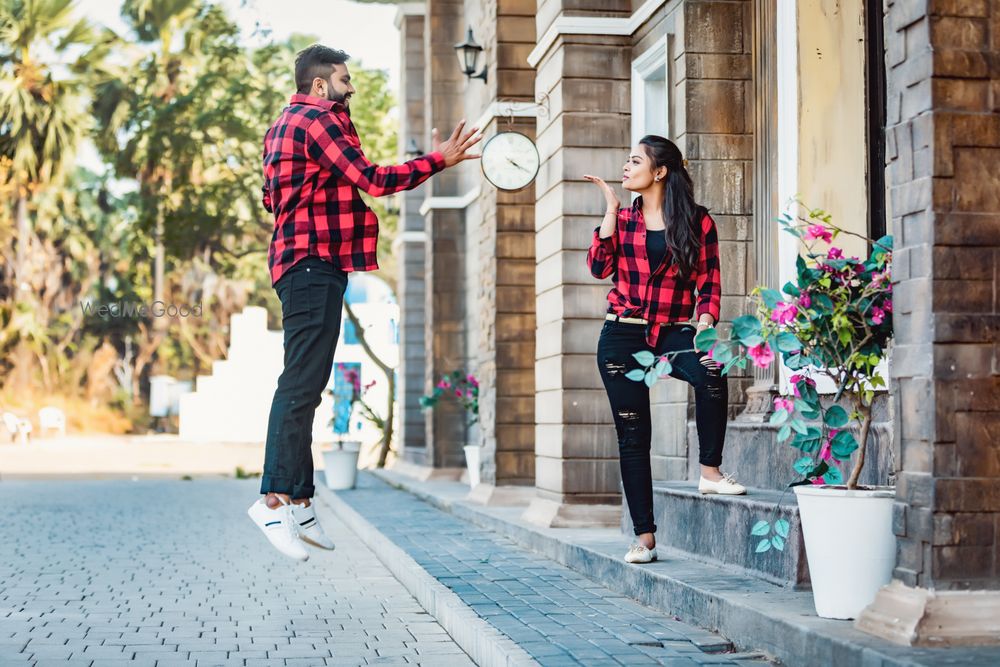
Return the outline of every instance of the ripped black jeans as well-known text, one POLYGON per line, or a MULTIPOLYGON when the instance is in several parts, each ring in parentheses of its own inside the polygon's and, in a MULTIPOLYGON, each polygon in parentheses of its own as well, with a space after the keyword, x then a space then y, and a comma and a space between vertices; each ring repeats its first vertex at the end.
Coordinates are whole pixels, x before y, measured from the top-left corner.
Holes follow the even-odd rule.
MULTIPOLYGON (((618 438, 620 466, 624 490, 636 535, 655 532, 650 455, 651 443, 651 423, 649 390, 645 383, 628 379, 626 373, 640 366, 632 355, 642 350, 649 350, 659 356, 676 350, 693 350, 695 327, 688 325, 673 325, 662 328, 656 351, 645 342, 645 325, 607 321, 602 330, 598 346, 597 363, 611 404, 618 438)), ((671 376, 687 382, 694 387, 696 422, 700 451, 699 460, 702 465, 716 467, 721 464, 727 421, 728 385, 718 366, 709 361, 708 367, 702 363, 703 353, 685 352, 671 358, 671 376)))

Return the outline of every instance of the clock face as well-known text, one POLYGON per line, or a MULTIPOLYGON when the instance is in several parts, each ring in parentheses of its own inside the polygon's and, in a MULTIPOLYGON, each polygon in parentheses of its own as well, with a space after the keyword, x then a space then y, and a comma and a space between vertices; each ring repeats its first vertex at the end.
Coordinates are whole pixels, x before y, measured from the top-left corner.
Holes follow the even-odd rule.
POLYGON ((481 160, 483 172, 488 181, 499 189, 509 191, 519 190, 529 185, 536 177, 540 163, 538 151, 533 141, 520 132, 506 131, 492 136, 483 147, 481 160))

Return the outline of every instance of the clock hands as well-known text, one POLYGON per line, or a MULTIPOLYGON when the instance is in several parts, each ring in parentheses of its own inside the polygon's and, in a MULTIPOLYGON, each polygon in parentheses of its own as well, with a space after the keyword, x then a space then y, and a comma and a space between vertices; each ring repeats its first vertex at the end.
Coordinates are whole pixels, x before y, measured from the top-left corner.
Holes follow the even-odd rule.
POLYGON ((525 173, 530 173, 530 170, 516 162, 512 159, 510 157, 506 157, 507 161, 509 162, 514 166, 521 170, 527 172, 525 173))

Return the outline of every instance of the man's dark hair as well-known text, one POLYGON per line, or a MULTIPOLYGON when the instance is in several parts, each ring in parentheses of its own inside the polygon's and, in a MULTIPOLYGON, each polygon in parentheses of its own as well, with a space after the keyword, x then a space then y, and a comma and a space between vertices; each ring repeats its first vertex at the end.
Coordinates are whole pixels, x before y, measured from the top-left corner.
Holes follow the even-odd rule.
POLYGON ((312 87, 313 80, 317 77, 328 79, 333 71, 333 66, 346 63, 350 56, 343 51, 331 48, 318 44, 314 44, 304 49, 298 53, 295 62, 295 81, 298 94, 308 94, 312 87))

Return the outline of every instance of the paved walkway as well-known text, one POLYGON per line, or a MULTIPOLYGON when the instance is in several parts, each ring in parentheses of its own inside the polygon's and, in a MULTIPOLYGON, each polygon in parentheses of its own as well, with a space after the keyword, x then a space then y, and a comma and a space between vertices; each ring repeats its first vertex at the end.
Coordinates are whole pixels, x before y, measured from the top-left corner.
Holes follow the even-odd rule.
POLYGON ((519 547, 506 538, 463 521, 367 475, 361 475, 358 489, 338 494, 347 503, 499 631, 503 632, 543 666, 572 665, 663 665, 693 667, 697 665, 763 665, 768 664, 751 656, 730 654, 730 643, 720 636, 692 626, 630 600, 565 567, 519 547))
POLYGON ((76 665, 98 667, 117 665, 204 666, 417 664, 438 667, 473 665, 466 655, 377 560, 320 501, 317 506, 325 526, 339 546, 333 553, 314 550, 308 563, 296 564, 275 553, 245 516, 245 509, 256 496, 259 480, 174 480, 124 481, 0 482, 0 665, 76 665))

